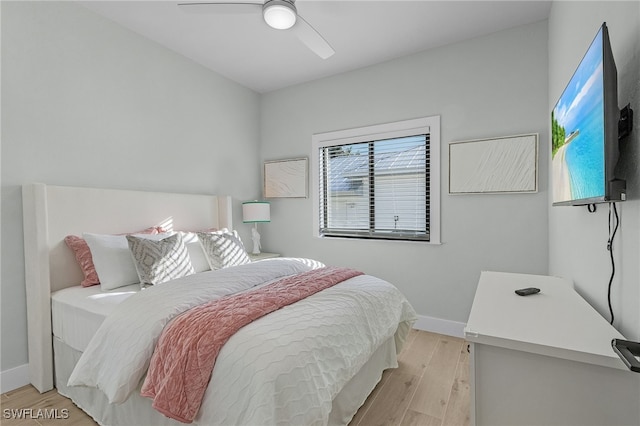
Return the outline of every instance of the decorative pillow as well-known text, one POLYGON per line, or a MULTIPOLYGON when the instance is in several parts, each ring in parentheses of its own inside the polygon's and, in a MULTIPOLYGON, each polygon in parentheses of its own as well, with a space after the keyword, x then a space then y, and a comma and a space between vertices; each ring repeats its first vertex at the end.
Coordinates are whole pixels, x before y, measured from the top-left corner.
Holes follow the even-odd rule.
POLYGON ((197 232, 198 239, 199 239, 210 266, 213 270, 250 263, 250 259, 236 230, 232 231, 224 229, 219 231, 209 233, 197 232))
POLYGON ((151 285, 156 285, 174 279, 195 273, 189 255, 180 233, 177 233, 158 241, 134 236, 126 236, 128 244, 142 288, 151 285))
MULTIPOLYGON (((74 235, 68 235, 64 240, 68 247, 73 251, 77 261, 80 266, 84 276, 84 280, 81 282, 81 286, 86 287, 100 284, 95 268, 89 247, 84 239, 74 235)), ((150 227, 137 233, 141 234, 157 234, 162 231, 161 228, 155 227, 150 227)))
POLYGON ((87 287, 100 284, 91 255, 89 247, 84 239, 73 235, 68 235, 64 240, 67 245, 74 253, 76 259, 84 275, 84 278, 80 286, 87 287))
MULTIPOLYGON (((103 291, 110 290, 139 282, 139 278, 129 249, 127 240, 125 235, 103 235, 99 234, 83 233, 83 236, 89 246, 94 265, 103 291)), ((140 237, 158 240, 168 237, 168 234, 132 234, 140 237)))

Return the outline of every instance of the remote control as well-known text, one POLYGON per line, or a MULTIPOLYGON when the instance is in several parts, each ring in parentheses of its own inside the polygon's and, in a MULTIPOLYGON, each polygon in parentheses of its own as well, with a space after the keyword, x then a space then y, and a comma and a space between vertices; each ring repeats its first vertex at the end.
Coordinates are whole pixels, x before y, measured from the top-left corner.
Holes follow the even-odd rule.
POLYGON ((539 293, 540 291, 540 289, 539 288, 529 287, 531 288, 527 288, 515 290, 515 293, 519 295, 520 296, 525 296, 539 293))

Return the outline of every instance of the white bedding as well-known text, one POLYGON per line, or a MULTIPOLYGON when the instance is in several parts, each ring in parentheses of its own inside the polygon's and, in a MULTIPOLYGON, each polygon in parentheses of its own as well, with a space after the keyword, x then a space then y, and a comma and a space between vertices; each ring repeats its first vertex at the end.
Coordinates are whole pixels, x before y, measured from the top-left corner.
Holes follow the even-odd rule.
MULTIPOLYGON (((399 351, 416 314, 397 288, 384 281, 366 275, 353 278, 295 304, 281 309, 248 325, 230 339, 219 354, 197 423, 202 424, 327 424, 333 400, 382 344, 394 336, 399 351)), ((147 367, 154 346, 164 325, 177 314, 210 298, 249 289, 256 285, 311 268, 310 263, 288 259, 273 259, 218 271, 198 274, 145 290, 119 304, 101 326, 81 357, 69 380, 71 386, 83 385, 101 389, 112 402, 122 402, 137 389, 147 367)))
MULTIPOLYGON (((121 426, 125 425, 148 426, 179 426, 183 424, 165 416, 152 408, 150 399, 142 397, 139 393, 134 392, 123 404, 109 404, 105 395, 95 388, 66 386, 67 381, 81 354, 55 338, 54 342, 56 379, 58 392, 62 395, 72 399, 75 404, 93 417, 96 422, 104 426, 121 426)), ((392 336, 382 345, 353 379, 347 384, 333 401, 332 411, 327 426, 343 426, 349 423, 356 412, 380 380, 384 370, 397 367, 396 346, 392 336)), ((208 426, 208 424, 194 421, 193 425, 208 426)))
POLYGON ((104 293, 98 285, 89 287, 73 286, 58 291, 52 294, 52 327, 53 335, 63 341, 68 345, 77 350, 84 351, 90 341, 104 320, 118 304, 140 290, 140 284, 135 284, 104 293))

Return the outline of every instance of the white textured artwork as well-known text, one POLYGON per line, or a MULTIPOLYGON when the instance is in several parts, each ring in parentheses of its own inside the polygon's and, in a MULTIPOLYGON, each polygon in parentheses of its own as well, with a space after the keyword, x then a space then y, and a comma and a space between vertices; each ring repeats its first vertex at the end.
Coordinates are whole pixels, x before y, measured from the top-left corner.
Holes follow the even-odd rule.
POLYGON ((273 161, 264 162, 264 194, 265 198, 276 198, 280 197, 299 198, 307 198, 307 168, 308 158, 273 161))
POLYGON ((537 192, 537 168, 538 134, 528 134, 490 139, 455 142, 449 144, 449 194, 478 193, 500 193, 537 192))

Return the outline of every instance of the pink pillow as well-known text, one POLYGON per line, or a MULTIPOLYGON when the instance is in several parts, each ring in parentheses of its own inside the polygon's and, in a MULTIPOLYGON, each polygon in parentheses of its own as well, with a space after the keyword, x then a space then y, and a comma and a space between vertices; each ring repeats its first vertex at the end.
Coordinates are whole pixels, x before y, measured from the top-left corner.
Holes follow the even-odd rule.
MULTIPOLYGON (((79 264, 84 275, 84 279, 81 283, 81 286, 86 287, 100 284, 96 270, 93 261, 89 247, 84 239, 73 235, 70 235, 64 238, 64 241, 73 252, 79 264)), ((163 228, 159 227, 151 227, 136 233, 141 234, 156 234, 165 232, 163 228)))

